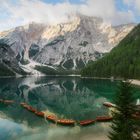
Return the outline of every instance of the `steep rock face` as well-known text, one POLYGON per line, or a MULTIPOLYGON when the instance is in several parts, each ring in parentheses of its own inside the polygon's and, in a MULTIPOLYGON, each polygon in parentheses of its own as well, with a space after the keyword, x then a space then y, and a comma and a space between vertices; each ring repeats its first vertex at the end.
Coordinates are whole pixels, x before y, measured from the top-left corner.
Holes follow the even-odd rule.
POLYGON ((0 34, 0 37, 6 39, 4 40, 8 40, 8 44, 11 45, 11 49, 14 51, 15 55, 15 56, 20 55, 22 60, 22 54, 24 51, 24 55, 25 59, 29 59, 29 55, 28 54, 30 53, 28 53, 30 46, 34 43, 38 43, 39 40, 41 35, 42 34, 44 29, 44 25, 40 24, 32 23, 31 24, 24 26, 17 27, 14 29, 4 32, 0 34))
POLYGON ((27 74, 19 67, 18 62, 16 58, 14 58, 14 53, 10 47, 11 46, 9 46, 1 41, 0 42, 0 76, 15 76, 13 75, 17 76, 27 74))
POLYGON ((94 61, 101 57, 106 53, 110 52, 110 50, 114 47, 134 28, 134 24, 123 25, 114 27, 109 24, 104 23, 102 19, 94 17, 89 17, 81 15, 80 16, 76 16, 73 20, 68 23, 60 24, 55 26, 51 26, 40 24, 33 23, 26 26, 22 26, 5 32, 0 33, 0 37, 8 40, 14 53, 16 58, 18 55, 18 61, 25 60, 29 60, 29 63, 34 61, 41 64, 47 65, 51 65, 55 67, 59 66, 65 69, 78 69, 83 67, 90 61, 94 61))
POLYGON ((76 19, 70 24, 58 25, 57 27, 53 28, 50 31, 50 28, 46 29, 45 33, 46 35, 43 34, 43 39, 39 43, 40 46, 45 46, 32 58, 36 61, 45 64, 57 65, 61 65, 64 68, 74 69, 82 67, 87 64, 90 60, 94 61, 101 57, 104 53, 108 53, 115 46, 132 30, 134 26, 133 24, 121 26, 113 27, 110 25, 106 24, 99 18, 94 18, 83 16, 81 17, 76 19))

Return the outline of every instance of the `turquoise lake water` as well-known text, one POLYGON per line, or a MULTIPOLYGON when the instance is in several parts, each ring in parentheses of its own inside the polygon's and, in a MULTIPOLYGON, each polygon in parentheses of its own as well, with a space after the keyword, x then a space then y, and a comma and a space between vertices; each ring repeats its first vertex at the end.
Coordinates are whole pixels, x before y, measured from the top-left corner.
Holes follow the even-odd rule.
MULTIPOLYGON (((67 127, 54 124, 42 118, 37 117, 36 115, 26 110, 19 105, 21 102, 25 102, 32 106, 40 111, 50 112, 56 114, 60 118, 73 119, 77 121, 91 119, 95 119, 97 116, 108 115, 109 110, 101 104, 106 101, 113 102, 118 81, 102 80, 85 79, 81 79, 76 77, 29 77, 25 78, 4 78, 0 79, 0 99, 14 100, 16 103, 9 105, 0 104, 0 140, 108 140, 107 136, 110 129, 110 123, 96 123, 93 125, 87 127, 83 127, 76 125, 73 127, 67 127)), ((140 87, 134 87, 135 103, 140 97, 140 87)))

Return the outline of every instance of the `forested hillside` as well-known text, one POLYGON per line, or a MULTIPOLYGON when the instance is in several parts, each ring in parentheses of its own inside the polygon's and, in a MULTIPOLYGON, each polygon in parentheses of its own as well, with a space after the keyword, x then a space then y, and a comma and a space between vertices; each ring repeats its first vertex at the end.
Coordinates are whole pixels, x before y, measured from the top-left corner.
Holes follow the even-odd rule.
POLYGON ((114 48, 111 52, 101 59, 97 61, 92 63, 85 68, 81 71, 82 76, 102 77, 109 77, 113 76, 116 78, 133 78, 140 79, 140 24, 134 28, 119 44, 118 46, 114 48))

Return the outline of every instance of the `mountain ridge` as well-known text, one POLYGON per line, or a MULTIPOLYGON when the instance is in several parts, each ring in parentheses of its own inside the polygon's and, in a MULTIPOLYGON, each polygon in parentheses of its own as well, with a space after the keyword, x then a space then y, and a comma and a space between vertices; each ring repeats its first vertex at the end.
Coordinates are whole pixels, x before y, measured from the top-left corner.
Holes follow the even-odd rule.
MULTIPOLYGON (((134 28, 135 24, 131 24, 118 26, 113 26, 109 24, 103 22, 102 18, 93 17, 89 17, 81 15, 75 17, 68 23, 64 23, 52 26, 43 24, 32 23, 28 25, 24 26, 17 27, 9 31, 3 32, 0 33, 0 38, 8 41, 8 43, 15 54, 15 59, 16 57, 21 66, 22 65, 27 63, 34 62, 41 65, 51 66, 55 68, 60 67, 67 70, 73 70, 80 69, 84 67, 91 61, 95 61, 100 58, 106 53, 109 53, 111 49, 115 47, 130 31, 134 28)), ((29 66, 32 67, 32 65, 29 66)))
POLYGON ((140 79, 140 48, 139 50, 140 44, 140 24, 139 24, 118 44, 118 46, 113 49, 112 50, 110 53, 103 58, 93 63, 92 63, 84 69, 82 71, 82 76, 99 77, 105 77, 109 78, 112 77, 117 78, 136 79, 140 79))

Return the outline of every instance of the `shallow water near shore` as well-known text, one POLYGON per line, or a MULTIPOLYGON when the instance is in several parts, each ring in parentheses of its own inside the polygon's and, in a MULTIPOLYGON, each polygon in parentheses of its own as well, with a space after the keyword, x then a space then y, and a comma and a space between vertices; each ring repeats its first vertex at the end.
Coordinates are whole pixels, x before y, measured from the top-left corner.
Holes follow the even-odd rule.
MULTIPOLYGON (((40 111, 52 113, 56 115, 60 118, 72 119, 78 121, 90 119, 94 119, 98 116, 109 115, 109 110, 101 104, 107 101, 112 102, 115 94, 116 88, 118 81, 86 79, 81 79, 77 77, 28 77, 26 78, 4 78, 0 79, 0 99, 14 100, 16 103, 9 105, 0 104, 0 140, 63 140, 108 140, 107 136, 110 129, 110 123, 96 123, 87 127, 82 127, 77 124, 73 127, 69 127, 57 125, 47 121, 43 118, 40 118, 34 114, 26 110, 20 106, 20 102, 25 102, 40 111)), ((135 103, 140 97, 140 87, 134 87, 135 103)))

